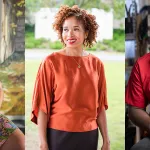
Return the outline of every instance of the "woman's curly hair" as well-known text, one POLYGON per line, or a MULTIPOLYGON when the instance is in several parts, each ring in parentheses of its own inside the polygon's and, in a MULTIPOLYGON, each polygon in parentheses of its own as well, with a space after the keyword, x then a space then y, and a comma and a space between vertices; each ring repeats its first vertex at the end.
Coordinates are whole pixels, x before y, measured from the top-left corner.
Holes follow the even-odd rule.
POLYGON ((93 42, 96 42, 96 38, 97 34, 98 25, 96 21, 96 17, 94 15, 88 14, 86 10, 81 9, 76 5, 75 5, 72 7, 66 6, 68 5, 65 5, 61 6, 59 11, 58 12, 55 17, 55 20, 53 26, 54 30, 57 31, 58 35, 59 38, 64 45, 65 45, 62 37, 63 27, 62 27, 65 20, 66 19, 70 17, 74 16, 80 21, 82 21, 85 31, 89 32, 87 37, 84 41, 84 46, 89 47, 91 47, 93 44, 93 42))

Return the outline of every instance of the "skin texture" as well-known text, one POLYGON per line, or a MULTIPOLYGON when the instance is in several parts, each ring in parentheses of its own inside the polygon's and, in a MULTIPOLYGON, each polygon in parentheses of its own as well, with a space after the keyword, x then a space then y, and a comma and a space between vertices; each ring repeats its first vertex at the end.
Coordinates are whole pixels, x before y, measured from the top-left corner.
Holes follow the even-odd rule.
POLYGON ((40 140, 40 150, 48 150, 47 137, 47 115, 41 110, 39 110, 38 115, 38 128, 40 140))
POLYGON ((23 133, 18 129, 16 129, 11 135, 5 143, 4 143, 0 149, 1 150, 25 150, 25 138, 23 133))
POLYGON ((129 106, 129 117, 133 122, 134 124, 138 126, 144 130, 146 130, 150 135, 150 118, 148 114, 147 114, 145 110, 135 107, 131 106, 129 106))
POLYGON ((71 56, 81 56, 83 49, 83 44, 84 40, 87 36, 88 34, 84 29, 83 24, 74 17, 70 17, 68 18, 64 21, 63 28, 62 37, 64 42, 66 46, 66 49, 65 47, 67 54, 69 54, 71 56), (75 40, 75 42, 74 43, 70 43, 69 40, 70 39, 75 40))
POLYGON ((66 47, 71 48, 75 48, 79 49, 82 48, 82 43, 83 45, 84 40, 87 36, 87 33, 85 32, 83 24, 82 25, 81 21, 79 21, 73 16, 74 17, 70 17, 65 20, 63 26, 63 30, 62 34, 63 40, 66 45, 66 47), (75 39, 76 41, 72 44, 71 44, 67 41, 71 38, 71 39, 75 39))
POLYGON ((110 150, 110 142, 107 129, 107 125, 106 114, 104 106, 99 114, 99 116, 97 118, 97 123, 99 127, 103 140, 103 144, 101 150, 110 150))
POLYGON ((96 41, 97 31, 99 26, 98 25, 96 21, 96 17, 94 15, 90 14, 85 10, 84 9, 80 9, 77 5, 72 6, 74 7, 70 7, 68 6, 65 5, 61 6, 58 12, 55 17, 55 22, 54 20, 53 26, 54 30, 58 33, 58 37, 64 45, 64 42, 62 38, 62 29, 64 21, 68 18, 72 16, 75 16, 78 20, 82 21, 82 23, 84 27, 85 30, 89 32, 89 33, 84 43, 84 46, 87 47, 92 47, 94 41, 95 43, 96 41))
MULTIPOLYGON (((1 150, 11 150, 9 149, 14 150, 25 150, 25 139, 24 135, 21 131, 20 129, 16 129, 10 136, 7 140, 2 146, 0 149, 1 150)), ((4 97, 4 93, 3 91, 1 81, 0 84, 0 105, 2 102, 4 97)))

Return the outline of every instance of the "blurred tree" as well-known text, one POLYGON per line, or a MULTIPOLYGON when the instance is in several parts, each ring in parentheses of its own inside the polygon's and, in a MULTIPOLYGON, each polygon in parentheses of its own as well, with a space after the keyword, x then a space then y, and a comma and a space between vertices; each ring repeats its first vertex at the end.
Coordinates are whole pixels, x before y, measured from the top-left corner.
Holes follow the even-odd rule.
POLYGON ((109 11, 112 7, 112 5, 107 5, 109 4, 104 1, 98 0, 91 0, 93 1, 89 0, 64 0, 63 4, 66 4, 70 6, 75 5, 77 5, 82 8, 89 9, 93 8, 104 9, 105 11, 109 11))
POLYGON ((114 12, 114 18, 116 19, 120 19, 124 18, 125 5, 125 1, 123 0, 91 0, 93 1, 89 0, 64 0, 64 4, 66 4, 70 6, 77 4, 79 5, 79 7, 87 9, 93 8, 104 9, 106 11, 110 11, 112 8, 114 12))
POLYGON ((125 17, 125 1, 123 0, 113 0, 113 4, 114 14, 114 18, 117 19, 121 19, 125 17))
POLYGON ((25 19, 27 23, 32 24, 32 20, 30 16, 33 14, 31 13, 38 12, 36 11, 40 10, 40 8, 45 7, 50 7, 48 8, 57 7, 57 2, 58 4, 57 0, 37 0, 39 1, 35 0, 26 0, 25 5, 26 3, 26 8, 25 6, 26 12, 25 19))
POLYGON ((19 20, 22 16, 24 19, 25 15, 25 0, 14 0, 12 6, 13 6, 12 15, 13 15, 12 18, 12 23, 9 25, 11 26, 13 30, 13 34, 16 35, 17 24, 17 20, 19 20))
POLYGON ((124 17, 124 8, 125 4, 124 0, 37 0, 26 0, 26 17, 27 21, 29 19, 28 17, 31 12, 35 12, 39 10, 42 7, 55 7, 59 8, 62 4, 68 5, 70 6, 77 5, 82 8, 87 9, 96 8, 100 9, 104 9, 106 11, 110 11, 112 8, 114 11, 114 18, 116 19, 120 19, 124 17))

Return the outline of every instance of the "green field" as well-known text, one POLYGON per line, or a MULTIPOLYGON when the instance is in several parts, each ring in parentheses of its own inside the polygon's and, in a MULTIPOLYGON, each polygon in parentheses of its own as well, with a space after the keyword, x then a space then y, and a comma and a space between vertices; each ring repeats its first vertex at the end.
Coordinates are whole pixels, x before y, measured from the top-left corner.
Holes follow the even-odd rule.
MULTIPOLYGON (((124 76, 125 64, 123 61, 104 61, 105 71, 107 83, 108 91, 108 98, 109 108, 107 111, 108 128, 111 144, 111 150, 124 150, 125 148, 124 144, 125 136, 125 122, 124 115, 125 117, 124 94, 125 80, 124 76)), ((30 121, 31 111, 32 96, 35 79, 40 62, 40 60, 26 60, 26 72, 25 70, 26 78, 26 106, 26 144, 29 150, 30 148, 30 142, 31 144, 35 143, 34 144, 38 143, 38 137, 37 126, 36 126, 30 121), (28 136, 33 134, 34 138, 35 139, 31 139, 33 138, 28 136), (30 141, 29 143, 27 142, 30 141)), ((100 136, 100 141, 99 143, 101 143, 101 138, 100 136)), ((99 145, 99 150, 100 150, 100 144, 99 145)))

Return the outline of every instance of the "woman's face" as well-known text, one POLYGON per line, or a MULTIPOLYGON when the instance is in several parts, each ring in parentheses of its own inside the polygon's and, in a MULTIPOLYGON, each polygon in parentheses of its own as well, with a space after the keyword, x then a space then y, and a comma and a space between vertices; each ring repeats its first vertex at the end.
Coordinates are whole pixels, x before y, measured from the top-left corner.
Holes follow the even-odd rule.
POLYGON ((82 48, 84 40, 86 36, 86 34, 82 23, 80 22, 82 21, 78 21, 74 16, 72 17, 70 17, 65 20, 63 24, 63 28, 62 35, 63 40, 66 45, 66 47, 73 48, 82 48))

